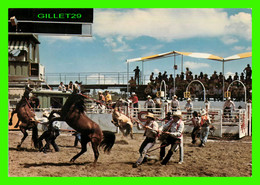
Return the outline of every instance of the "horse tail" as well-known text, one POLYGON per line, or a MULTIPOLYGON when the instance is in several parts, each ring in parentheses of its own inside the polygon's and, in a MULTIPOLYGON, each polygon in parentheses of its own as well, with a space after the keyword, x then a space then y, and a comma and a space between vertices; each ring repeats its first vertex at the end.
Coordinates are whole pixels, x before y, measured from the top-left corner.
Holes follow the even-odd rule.
POLYGON ((32 129, 32 140, 34 144, 34 147, 37 148, 38 148, 38 128, 36 124, 32 129))
POLYGON ((100 144, 99 146, 103 148, 104 150, 104 152, 108 152, 109 153, 113 146, 115 142, 115 140, 116 138, 114 133, 110 131, 102 131, 103 133, 103 139, 100 144))

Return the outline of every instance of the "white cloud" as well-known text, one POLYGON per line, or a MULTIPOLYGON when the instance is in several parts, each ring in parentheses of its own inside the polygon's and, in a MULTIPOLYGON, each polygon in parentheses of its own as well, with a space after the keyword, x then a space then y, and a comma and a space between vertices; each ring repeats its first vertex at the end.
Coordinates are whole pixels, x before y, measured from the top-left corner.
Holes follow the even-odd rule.
POLYGON ((236 74, 232 72, 226 72, 225 74, 225 78, 228 78, 230 75, 233 79, 233 76, 236 74))
POLYGON ((117 52, 126 52, 134 50, 128 46, 124 40, 125 39, 121 36, 117 36, 116 38, 111 37, 107 37, 104 41, 104 45, 108 47, 111 47, 112 49, 112 51, 117 52))
POLYGON ((56 36, 41 36, 42 40, 43 40, 49 43, 49 44, 53 44, 53 43, 62 41, 65 42, 79 41, 80 42, 91 42, 96 39, 94 38, 96 37, 87 37, 71 36, 58 36, 54 35, 56 36))
POLYGON ((221 38, 221 40, 224 44, 228 45, 233 44, 238 42, 238 39, 237 39, 233 37, 227 36, 225 36, 221 38))
POLYGON ((153 70, 154 74, 159 74, 157 73, 162 72, 160 70, 156 68, 156 69, 153 70))
POLYGON ((197 69, 204 68, 208 68, 211 66, 209 64, 205 63, 199 63, 187 61, 188 62, 184 62, 184 66, 185 68, 188 67, 190 69, 197 69))
MULTIPOLYGON (((222 37, 227 35, 232 36, 237 36, 248 39, 251 39, 252 22, 250 13, 241 13, 228 17, 228 14, 221 9, 172 9, 168 8, 166 9, 127 9, 123 11, 122 10, 106 9, 95 9, 95 17, 93 27, 93 33, 103 37, 120 35, 129 38, 136 38, 142 36, 147 36, 155 38, 162 41, 171 41, 175 39, 179 39, 197 37, 211 37, 220 36, 222 37)), ((237 40, 233 38, 228 41, 233 43, 237 40)))

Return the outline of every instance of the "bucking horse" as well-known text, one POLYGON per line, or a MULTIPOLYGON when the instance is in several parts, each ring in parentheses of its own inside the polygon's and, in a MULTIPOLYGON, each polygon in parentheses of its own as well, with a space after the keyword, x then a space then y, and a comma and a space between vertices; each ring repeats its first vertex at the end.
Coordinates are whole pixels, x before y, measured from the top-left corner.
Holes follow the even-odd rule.
POLYGON ((95 166, 99 156, 99 147, 102 147, 104 151, 109 153, 113 146, 115 142, 115 133, 108 131, 102 131, 99 125, 89 118, 87 116, 85 113, 86 108, 85 105, 85 98, 82 94, 72 93, 68 98, 60 111, 54 110, 51 112, 49 117, 53 117, 52 116, 55 112, 61 116, 51 120, 50 124, 55 121, 64 121, 71 127, 81 134, 81 151, 72 158, 69 162, 74 162, 77 158, 87 151, 87 142, 91 142, 94 155, 95 159, 93 165, 95 166))

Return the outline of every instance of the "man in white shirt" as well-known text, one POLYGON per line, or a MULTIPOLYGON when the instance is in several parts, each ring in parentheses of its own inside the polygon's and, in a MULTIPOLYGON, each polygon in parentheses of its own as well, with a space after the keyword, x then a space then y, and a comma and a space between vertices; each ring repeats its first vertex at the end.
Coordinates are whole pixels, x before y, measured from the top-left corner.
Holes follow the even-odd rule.
POLYGON ((159 130, 162 134, 166 136, 162 142, 160 150, 160 160, 162 160, 161 164, 164 165, 166 165, 170 159, 173 154, 173 152, 177 151, 179 145, 180 147, 180 154, 179 163, 180 165, 183 161, 183 138, 184 122, 180 119, 182 118, 182 114, 180 110, 176 110, 178 111, 173 112, 172 119, 166 124, 159 128, 159 130), (171 147, 167 154, 165 158, 164 159, 165 153, 165 149, 167 145, 171 145, 171 147))
POLYGON ((172 98, 171 105, 172 111, 176 111, 180 109, 179 100, 178 102, 177 97, 175 94, 172 98))
POLYGON ((224 115, 227 115, 228 114, 230 119, 231 115, 231 110, 235 111, 233 110, 235 110, 235 105, 233 101, 232 102, 230 97, 228 97, 224 104, 223 109, 224 115))
POLYGON ((144 134, 146 137, 142 144, 141 145, 139 150, 140 156, 137 161, 137 162, 133 164, 133 168, 135 168, 142 164, 146 159, 147 161, 147 154, 148 150, 152 148, 154 145, 156 140, 158 128, 158 124, 155 120, 155 118, 153 114, 152 113, 148 113, 146 116, 147 120, 144 126, 145 132, 144 134))
POLYGON ((148 95, 147 98, 146 102, 145 100, 144 108, 147 108, 147 111, 153 113, 153 109, 151 108, 155 108, 155 104, 150 95, 148 95))

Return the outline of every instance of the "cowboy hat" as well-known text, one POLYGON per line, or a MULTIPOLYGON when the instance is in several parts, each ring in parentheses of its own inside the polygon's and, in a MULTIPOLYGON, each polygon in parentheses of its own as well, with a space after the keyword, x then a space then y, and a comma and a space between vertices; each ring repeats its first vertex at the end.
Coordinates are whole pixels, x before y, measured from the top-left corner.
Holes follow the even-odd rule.
POLYGON ((227 97, 227 100, 231 100, 231 97, 227 97))
POLYGON ((151 98, 150 94, 149 96, 148 94, 147 98, 151 98))
POLYGON ((134 92, 132 92, 132 95, 136 95, 136 93, 134 92))
POLYGON ((98 93, 103 93, 100 91, 98 91, 98 93))
POLYGON ((180 110, 176 110, 178 111, 173 112, 172 116, 174 117, 175 116, 181 118, 182 118, 182 112, 180 110))
POLYGON ((173 98, 177 98, 177 96, 175 95, 173 96, 171 97, 173 98))
POLYGON ((187 101, 191 101, 190 97, 189 99, 188 97, 187 101))
POLYGON ((203 116, 207 114, 207 113, 205 109, 202 109, 200 113, 202 117, 203 116))
POLYGON ((154 114, 153 114, 149 112, 148 113, 148 114, 144 117, 149 118, 155 119, 154 114))

